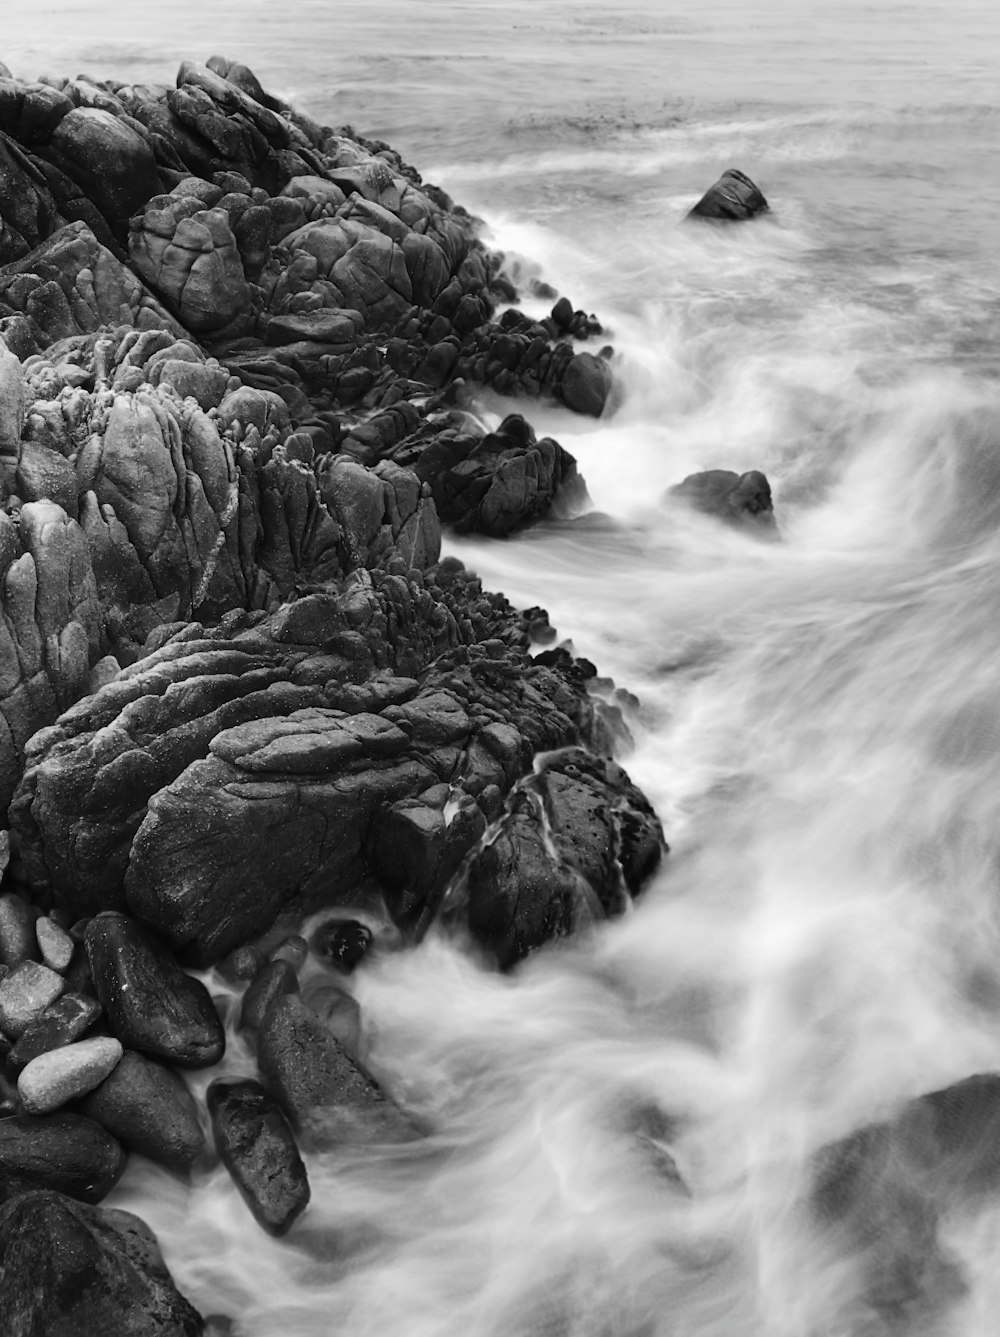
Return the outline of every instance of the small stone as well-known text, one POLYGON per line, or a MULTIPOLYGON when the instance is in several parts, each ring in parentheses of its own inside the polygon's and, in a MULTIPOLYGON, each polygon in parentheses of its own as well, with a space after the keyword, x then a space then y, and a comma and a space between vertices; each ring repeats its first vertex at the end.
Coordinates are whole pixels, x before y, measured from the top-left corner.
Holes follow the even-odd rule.
POLYGON ((292 935, 282 941, 270 954, 270 961, 286 960, 296 971, 302 966, 308 954, 308 945, 305 939, 298 935, 292 935))
POLYGON ((121 1060, 123 1050, 119 1041, 110 1037, 94 1037, 45 1053, 34 1059, 22 1070, 18 1082, 18 1089, 25 1111, 30 1114, 46 1114, 91 1091, 106 1078, 121 1060))
POLYGON ((264 962, 263 954, 253 945, 245 945, 236 949, 220 962, 218 968, 221 974, 229 981, 251 981, 257 974, 264 962))
POLYGON ((17 1040, 29 1024, 38 1018, 65 991, 66 983, 62 977, 47 967, 26 959, 11 970, 0 982, 0 1030, 17 1040))
POLYGON ((43 916, 36 921, 35 928, 38 946, 44 963, 51 969, 61 973, 67 969, 73 956, 74 942, 67 932, 57 925, 52 919, 43 916))
POLYGON ((24 898, 15 893, 0 894, 0 964, 14 967, 26 960, 38 961, 38 953, 35 932, 36 913, 24 898))
POLYGON ((73 992, 66 992, 26 1028, 12 1049, 9 1058, 10 1065, 18 1072, 41 1054, 68 1045, 81 1038, 101 1015, 101 1006, 95 999, 73 992))
POLYGON ((329 921, 319 928, 313 938, 314 949, 321 958, 345 973, 350 974, 366 954, 373 940, 373 934, 367 926, 355 920, 329 921))
POLYGON ((204 1150, 205 1138, 194 1097, 180 1074, 134 1051, 126 1050, 121 1060, 107 1078, 83 1100, 80 1107, 83 1113, 103 1126, 129 1150, 138 1153, 178 1174, 188 1174, 204 1150))

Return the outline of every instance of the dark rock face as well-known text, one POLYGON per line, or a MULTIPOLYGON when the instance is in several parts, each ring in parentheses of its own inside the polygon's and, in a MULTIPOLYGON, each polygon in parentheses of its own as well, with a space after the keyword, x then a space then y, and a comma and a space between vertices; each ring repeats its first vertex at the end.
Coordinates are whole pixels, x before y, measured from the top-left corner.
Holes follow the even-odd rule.
POLYGON ((122 1043, 182 1066, 207 1067, 219 1061, 225 1049, 225 1034, 206 987, 178 967, 170 953, 157 945, 134 921, 119 913, 105 912, 92 919, 86 931, 86 945, 96 989, 110 1026, 122 1043))
POLYGON ((770 486, 764 474, 758 471, 750 471, 741 475, 729 470, 711 470, 687 476, 681 483, 670 489, 671 494, 682 498, 696 509, 738 526, 753 528, 765 533, 776 528, 770 486))
POLYGON ((93 1120, 75 1114, 61 1112, 50 1115, 34 1116, 23 1115, 0 1119, 0 1197, 7 1198, 34 1188, 52 1189, 86 1203, 99 1203, 112 1189, 124 1171, 127 1157, 118 1142, 93 1120))
POLYGON ((768 210, 768 203, 756 185, 744 174, 736 169, 728 169, 709 189, 689 213, 688 217, 703 218, 724 221, 743 221, 768 210))
POLYGON ((258 1222, 268 1232, 277 1235, 285 1234, 308 1204, 310 1193, 308 1179, 290 1127, 282 1111, 256 1081, 215 1081, 209 1089, 207 1097, 217 1149, 222 1160, 258 1222))
POLYGON ((96 1337, 97 1333, 122 1337, 201 1337, 204 1321, 173 1285, 152 1233, 139 1219, 127 1212, 81 1206, 54 1192, 31 1192, 0 1207, 0 1302, 7 1331, 20 1337, 96 1337))
POLYGON ((204 1151, 206 1140, 194 1098, 180 1075, 134 1051, 126 1050, 116 1068, 80 1105, 81 1111, 108 1131, 128 1150, 143 1155, 178 1174, 187 1174, 204 1151))
POLYGON ((412 1140, 418 1133, 411 1121, 381 1090, 375 1081, 355 1062, 317 1016, 297 996, 287 996, 277 1001, 269 1011, 258 1034, 258 1059, 263 1080, 309 1145, 412 1140))

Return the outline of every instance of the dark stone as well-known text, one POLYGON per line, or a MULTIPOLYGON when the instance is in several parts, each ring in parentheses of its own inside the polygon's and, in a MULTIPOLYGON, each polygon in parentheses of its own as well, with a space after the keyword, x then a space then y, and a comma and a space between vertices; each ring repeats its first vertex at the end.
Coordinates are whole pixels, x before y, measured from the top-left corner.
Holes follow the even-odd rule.
POLYGON ((10 1053, 9 1061, 13 1070, 18 1071, 41 1054, 70 1044, 82 1037, 101 1015, 101 1006, 96 1000, 68 991, 47 1008, 40 1017, 26 1028, 10 1053))
POLYGON ((296 970, 302 966, 308 954, 308 945, 305 939, 299 935, 292 935, 282 941, 270 954, 270 961, 276 961, 281 960, 286 962, 296 970))
POLYGON ((769 209, 767 201, 756 185, 744 174, 736 169, 729 169, 714 183, 687 216, 725 221, 743 221, 769 209))
POLYGON ((107 1196, 125 1169, 126 1155, 119 1143, 103 1128, 89 1118, 65 1112, 36 1116, 21 1115, 0 1120, 0 1200, 34 1188, 53 1189, 87 1203, 97 1203, 107 1196))
POLYGON ((208 1088, 207 1099, 217 1149, 223 1162, 259 1224, 272 1235, 284 1235, 306 1207, 310 1196, 307 1174, 290 1127, 282 1110, 257 1082, 250 1080, 227 1081, 218 1079, 208 1088))
POLYGON ((42 1191, 25 1194, 0 1208, 0 1306, 5 1330, 12 1337, 201 1337, 204 1321, 175 1287, 150 1229, 129 1212, 81 1206, 54 1192, 42 1191))
POLYGON ((131 918, 116 912, 105 912, 92 919, 86 931, 86 946, 97 992, 113 1032, 126 1046, 182 1066, 208 1067, 219 1061, 225 1049, 225 1034, 206 986, 182 970, 166 947, 156 942, 131 918))
POLYGON ((373 940, 372 932, 367 926, 355 920, 333 920, 319 926, 313 938, 313 948, 321 958, 346 974, 350 974, 366 954, 373 940))
POLYGON ((728 470, 710 470, 691 475, 669 490, 671 494, 682 498, 697 510, 717 517, 737 526, 754 528, 764 531, 774 531, 775 523, 770 485, 764 474, 758 471, 750 471, 740 475, 728 470))
POLYGON ((567 365, 559 386, 559 392, 564 403, 576 413, 599 418, 603 412, 612 388, 613 380, 610 364, 603 358, 587 353, 581 353, 574 356, 567 365))
POLYGON ((161 190, 152 150, 143 137, 121 119, 95 108, 79 107, 63 117, 52 139, 49 154, 54 162, 81 187, 85 195, 97 205, 119 239, 124 239, 128 218, 161 190))
POLYGON ((258 1033, 258 1058, 262 1076, 270 1092, 279 1100, 294 1125, 313 1145, 366 1142, 411 1140, 418 1134, 409 1119, 381 1090, 376 1082, 355 1062, 317 1016, 296 996, 285 996, 272 1005, 258 1033))
POLYGON ((140 1154, 178 1174, 188 1174, 205 1148, 205 1137, 194 1098, 181 1075, 132 1050, 126 1050, 114 1071, 79 1105, 83 1113, 103 1126, 129 1150, 140 1154))
POLYGON ((265 964, 254 978, 243 997, 240 1019, 241 1028, 255 1030, 259 1028, 272 1004, 282 997, 299 991, 299 981, 294 967, 286 960, 279 959, 265 964))
POLYGON ((14 967, 27 960, 40 961, 35 926, 37 913, 24 898, 15 893, 0 894, 0 964, 14 967))

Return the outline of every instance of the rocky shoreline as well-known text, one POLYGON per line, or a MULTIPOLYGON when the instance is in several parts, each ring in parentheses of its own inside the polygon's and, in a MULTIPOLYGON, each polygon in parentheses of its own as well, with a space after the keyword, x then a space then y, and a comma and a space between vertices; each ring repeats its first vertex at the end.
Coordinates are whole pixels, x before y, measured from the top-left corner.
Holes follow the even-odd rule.
POLYGON ((4 1310, 18 1335, 112 1332, 145 1337, 231 1331, 230 1320, 202 1318, 175 1289, 148 1229, 133 1215, 100 1207, 135 1153, 187 1178, 221 1159, 262 1228, 281 1235, 309 1208, 308 1156, 326 1145, 428 1136, 366 1069, 348 977, 374 941, 414 942, 438 918, 502 970, 548 941, 625 909, 666 849, 654 811, 610 755, 625 726, 613 691, 591 692, 597 670, 558 645, 543 609, 517 610, 441 549, 442 527, 502 537, 547 515, 575 512, 587 497, 573 457, 514 413, 488 433, 467 409, 479 388, 555 401, 599 417, 613 392, 611 354, 598 321, 561 297, 543 321, 529 319, 472 218, 383 144, 316 123, 265 92, 250 70, 216 57, 203 66, 185 62, 172 88, 75 79, 22 82, 0 65, 0 784, 9 828, 0 837, 0 1248, 4 1310), (229 1025, 252 1040, 257 1076, 214 1080, 200 1108, 182 1073, 222 1059, 229 1025), (241 998, 229 1010, 189 971, 215 965, 241 998))

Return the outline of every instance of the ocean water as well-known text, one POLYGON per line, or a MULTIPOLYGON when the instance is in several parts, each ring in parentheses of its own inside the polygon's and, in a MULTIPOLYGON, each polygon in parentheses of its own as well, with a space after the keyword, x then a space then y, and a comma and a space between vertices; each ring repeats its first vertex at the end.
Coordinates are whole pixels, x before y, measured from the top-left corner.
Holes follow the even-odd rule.
MULTIPOLYGON (((450 548, 518 603, 546 605, 561 635, 639 698, 626 765, 658 806, 673 853, 633 914, 498 978, 459 943, 433 934, 415 951, 386 955, 356 977, 370 1061, 390 1089, 438 1130, 427 1145, 391 1153, 345 1152, 309 1162, 314 1203, 289 1240, 274 1243, 255 1227, 222 1171, 191 1189, 137 1165, 114 1197, 152 1222, 179 1283, 203 1310, 233 1313, 246 1337, 994 1337, 1000 1294, 1000 1199, 954 1192, 941 1206, 939 1263, 913 1265, 899 1294, 874 1299, 873 1267, 912 1244, 906 1220, 884 1213, 875 1264, 817 1230, 804 1206, 812 1157, 830 1142, 899 1111, 912 1097, 1000 1065, 1000 258, 996 240, 1000 198, 1000 10, 985 1, 824 4, 783 0, 602 4, 589 0, 190 3, 143 7, 96 0, 39 1, 4 19, 1 56, 13 69, 170 80, 180 59, 221 52, 250 62, 266 85, 323 119, 382 137, 483 218, 518 279, 543 278, 604 320, 615 348, 620 400, 600 422, 486 396, 479 407, 488 422, 517 407, 576 454, 595 509, 507 542, 454 541, 450 548), (781 542, 763 545, 665 499, 666 488, 698 468, 764 469, 773 485, 781 542), (768 218, 730 230, 681 226, 685 211, 727 165, 747 171, 772 202, 768 218)), ((226 1060, 234 1072, 251 1068, 237 1041, 226 1060)))

